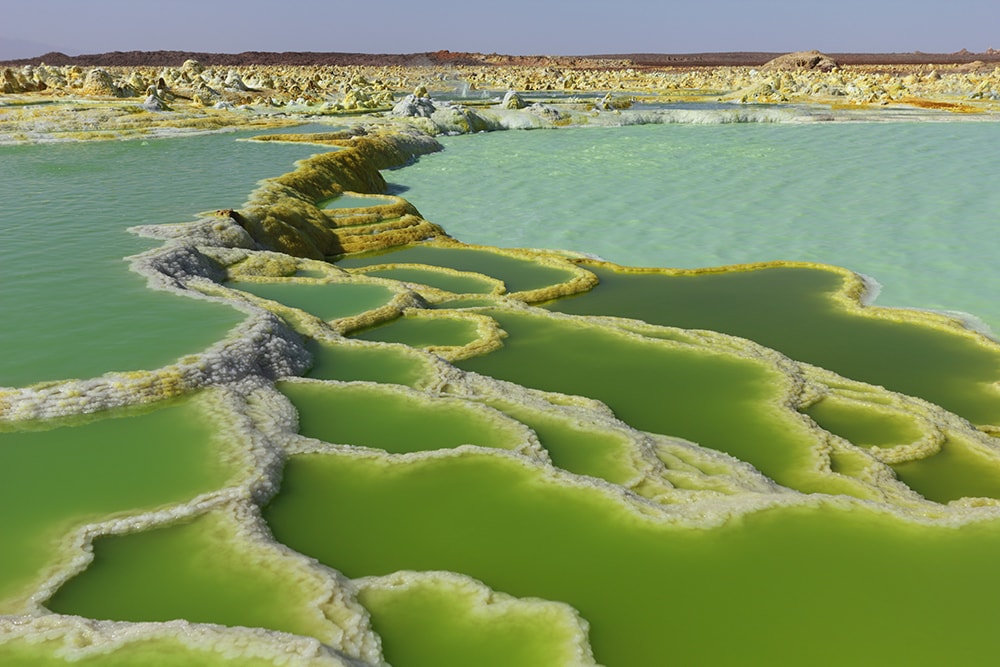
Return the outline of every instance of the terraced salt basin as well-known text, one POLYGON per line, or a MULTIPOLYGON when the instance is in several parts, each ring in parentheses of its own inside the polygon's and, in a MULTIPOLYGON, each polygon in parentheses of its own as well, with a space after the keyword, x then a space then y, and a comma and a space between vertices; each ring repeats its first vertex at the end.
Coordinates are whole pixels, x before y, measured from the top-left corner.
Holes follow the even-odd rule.
MULTIPOLYGON (((50 464, 54 483, 70 479, 48 521, 67 535, 93 520, 93 560, 64 570, 40 598, 39 582, 54 554, 20 552, 35 574, 14 574, 4 604, 17 615, 0 618, 0 662, 39 664, 343 664, 337 656, 396 667, 484 664, 583 665, 604 665, 697 664, 976 664, 997 652, 990 603, 1000 591, 996 572, 998 456, 990 438, 941 408, 855 381, 882 350, 907 352, 860 378, 920 393, 985 426, 993 424, 991 346, 923 314, 873 318, 834 298, 844 272, 799 266, 705 272, 695 278, 732 277, 721 287, 663 288, 678 276, 669 270, 615 293, 618 268, 586 263, 603 281, 588 294, 535 310, 509 297, 453 298, 434 292, 439 265, 504 281, 508 290, 522 294, 566 283, 576 275, 563 254, 504 253, 441 243, 400 250, 405 268, 344 277, 305 261, 298 270, 229 284, 282 285, 263 305, 295 327, 306 322, 297 309, 321 320, 283 334, 277 318, 259 330, 261 348, 284 350, 296 364, 268 366, 257 375, 238 364, 220 363, 223 400, 203 414, 186 404, 96 421, 140 424, 115 436, 106 457, 101 434, 79 438, 99 461, 78 463, 69 437, 12 448, 11 508, 37 493, 50 464), (406 331, 413 321, 494 321, 504 332, 486 354, 425 348, 466 339, 443 331, 406 331), (350 306, 351 318, 377 310, 384 341, 342 337, 329 302, 350 306), (390 300, 405 284, 429 287, 403 318, 365 289, 375 286, 390 300), (117 522, 155 508, 184 509, 182 519, 117 522), (602 319, 556 312, 580 303, 588 313, 638 319, 602 319), (138 451, 161 435, 173 444, 166 451, 138 451), (119 489, 115 471, 131 472, 136 488, 119 489), (747 336, 768 346, 705 331, 706 327, 747 336), (795 362, 814 360, 850 378, 795 362), (301 341, 313 357, 309 370, 297 347, 301 341), (289 367, 313 379, 288 379, 289 367), (905 362, 927 359, 917 371, 905 362)), ((87 385, 32 390, 55 406, 72 406, 87 385)), ((341 267, 393 265, 396 252, 341 261, 341 267)), ((89 426, 48 423, 56 434, 85 433, 89 426)), ((221 265, 249 250, 213 254, 221 265)))
POLYGON ((496 286, 495 282, 480 274, 470 273, 447 272, 418 266, 411 267, 403 266, 365 271, 365 275, 381 277, 406 282, 416 283, 459 294, 490 294, 496 286))
POLYGON ((529 409, 512 402, 496 401, 493 406, 527 425, 533 430, 556 466, 574 473, 606 480, 614 484, 624 484, 637 475, 629 460, 631 454, 629 445, 621 434, 550 414, 529 409))
POLYGON ((307 346, 313 357, 312 365, 307 372, 307 377, 328 380, 354 381, 359 380, 382 383, 414 386, 429 374, 428 362, 398 346, 357 344, 353 345, 327 345, 313 341, 307 346))
MULTIPOLYGON (((81 658, 71 663, 80 667, 129 667, 136 664, 156 665, 160 667, 212 667, 222 664, 238 664, 247 667, 268 667, 274 664, 273 660, 265 658, 242 657, 228 660, 222 652, 208 648, 193 648, 180 640, 160 639, 134 641, 116 650, 81 658)), ((25 640, 10 640, 0 645, 0 658, 8 664, 22 664, 37 667, 62 667, 67 664, 61 640, 55 639, 47 641, 35 639, 25 640)))
POLYGON ((484 601, 482 592, 450 581, 443 582, 435 579, 406 582, 391 577, 389 585, 365 588, 360 595, 361 602, 374 612, 374 629, 380 633, 386 658, 392 664, 434 664, 442 667, 472 665, 500 667, 504 665, 570 665, 577 659, 577 628, 563 617, 542 605, 505 607, 502 600, 484 601))
POLYGON ((462 368, 545 391, 579 394, 603 401, 621 419, 638 429, 682 437, 751 462, 774 480, 802 490, 812 490, 808 433, 772 407, 782 399, 782 378, 760 363, 693 347, 640 338, 575 320, 489 311, 508 335, 502 348, 487 355, 456 362, 462 368))
MULTIPOLYGON (((286 466, 282 492, 264 514, 279 540, 351 576, 379 575, 402 570, 463 572, 509 594, 570 602, 591 624, 590 639, 598 662, 616 665, 654 665, 665 656, 687 663, 746 664, 747 659, 823 665, 858 664, 934 664, 942 660, 976 661, 1000 648, 990 630, 990 591, 1000 590, 992 556, 1000 546, 996 523, 953 529, 914 526, 875 511, 831 505, 760 512, 709 530, 655 524, 639 517, 596 489, 553 484, 521 462, 483 454, 401 461, 331 453, 294 456, 286 466), (836 650, 817 650, 833 628, 851 638, 836 650), (366 508, 364 512, 336 511, 347 504, 366 508), (670 646, 664 646, 663 628, 672 628, 670 646), (316 524, 337 524, 337 530, 316 530, 316 524)), ((397 642, 417 641, 418 626, 399 618, 396 627, 384 630, 397 642)))
POLYGON ((54 611, 107 620, 142 621, 165 621, 177 619, 234 626, 258 627, 321 638, 329 632, 321 615, 310 609, 310 596, 318 585, 279 556, 268 554, 268 545, 253 545, 240 538, 240 529, 227 512, 215 512, 197 517, 190 521, 140 533, 102 538, 95 543, 95 565, 63 586, 46 605, 54 611))
POLYGON ((0 472, 4 476, 0 489, 0 517, 5 547, 0 553, 0 609, 10 610, 15 600, 55 562, 66 558, 64 541, 85 523, 116 518, 187 501, 225 485, 235 477, 238 470, 231 446, 216 437, 216 431, 206 419, 197 400, 188 400, 140 410, 116 411, 87 418, 4 427, 0 435, 0 472))

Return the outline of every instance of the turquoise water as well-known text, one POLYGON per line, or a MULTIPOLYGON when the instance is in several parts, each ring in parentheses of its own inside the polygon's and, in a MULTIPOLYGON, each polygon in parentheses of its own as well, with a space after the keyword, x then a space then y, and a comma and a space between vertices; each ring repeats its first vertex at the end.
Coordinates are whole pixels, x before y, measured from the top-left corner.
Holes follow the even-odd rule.
POLYGON ((158 368, 182 355, 200 351, 220 339, 244 317, 229 307, 149 290, 143 278, 131 272, 122 258, 160 245, 125 231, 133 225, 185 222, 201 211, 238 207, 260 179, 290 170, 295 161, 319 150, 310 146, 236 141, 248 132, 197 137, 47 145, 0 146, 0 178, 5 196, 0 215, 0 333, 0 386, 20 386, 43 380, 93 377, 108 371, 158 368))
POLYGON ((689 268, 771 260, 813 261, 839 265, 875 278, 884 286, 878 304, 962 311, 976 315, 1000 332, 1000 302, 993 297, 1000 282, 1000 264, 995 259, 1000 190, 995 184, 1000 155, 994 148, 1000 138, 1000 124, 994 122, 872 123, 809 124, 658 125, 500 133, 442 138, 446 151, 421 157, 417 164, 388 176, 423 215, 465 242, 511 247, 543 247, 584 251, 624 265, 689 268))

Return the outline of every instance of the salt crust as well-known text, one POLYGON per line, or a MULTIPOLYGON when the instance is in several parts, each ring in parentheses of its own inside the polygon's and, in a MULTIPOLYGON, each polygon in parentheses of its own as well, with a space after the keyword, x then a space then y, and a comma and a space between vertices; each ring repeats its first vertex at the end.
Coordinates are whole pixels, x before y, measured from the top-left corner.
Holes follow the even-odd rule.
MULTIPOLYGON (((524 454, 462 445, 458 449, 396 455, 298 437, 295 410, 272 386, 277 379, 303 374, 310 362, 302 333, 331 345, 389 345, 345 340, 337 324, 292 315, 283 307, 235 296, 220 283, 247 262, 242 274, 289 278, 288 269, 322 271, 329 280, 380 280, 347 274, 316 261, 256 249, 269 245, 249 231, 247 221, 266 214, 265 202, 275 196, 315 207, 319 194, 345 190, 338 182, 310 182, 311 192, 296 191, 296 174, 263 186, 244 214, 225 215, 180 226, 140 230, 166 241, 160 248, 132 258, 132 269, 146 276, 152 288, 226 303, 248 314, 246 320, 215 346, 156 371, 108 374, 99 377, 0 390, 0 418, 9 423, 99 412, 121 406, 146 404, 212 387, 225 425, 239 432, 248 463, 246 476, 231 487, 200 496, 190 503, 83 527, 68 538, 68 559, 27 601, 23 615, 0 617, 0 638, 57 643, 67 659, 155 638, 169 638, 228 657, 260 656, 280 664, 382 664, 378 638, 371 633, 366 611, 355 601, 353 586, 405 585, 408 575, 350 583, 338 574, 275 543, 260 519, 259 507, 276 493, 285 457, 296 453, 321 452, 417 462, 476 452, 530 468, 541 483, 585 487, 608 498, 634 520, 702 527, 716 526, 742 514, 780 506, 853 506, 911 521, 955 526, 999 516, 995 503, 959 501, 943 506, 923 500, 896 481, 886 464, 927 456, 947 437, 962 441, 997 460, 996 448, 983 433, 939 407, 794 362, 751 342, 709 332, 682 331, 614 318, 579 318, 533 310, 525 302, 543 299, 544 293, 489 297, 501 308, 518 309, 588 327, 601 326, 624 338, 697 348, 704 353, 743 356, 771 368, 784 387, 782 403, 773 406, 814 435, 816 472, 831 476, 829 453, 843 451, 863 461, 861 476, 848 480, 862 498, 801 493, 778 486, 745 463, 676 438, 640 433, 617 420, 606 407, 590 399, 540 392, 459 370, 431 352, 407 351, 425 360, 432 373, 415 394, 484 403, 509 402, 593 428, 617 432, 632 443, 637 477, 628 488, 554 468, 526 428, 524 454), (262 630, 187 623, 112 623, 50 614, 42 605, 60 584, 88 566, 94 537, 137 531, 220 510, 233 516, 241 545, 264 552, 283 572, 287 562, 323 582, 307 605, 324 609, 331 633, 320 640, 262 630), (797 410, 830 395, 916 414, 925 434, 913 444, 865 451, 823 430, 797 410), (656 493, 641 495, 645 475, 656 493)), ((361 138, 336 153, 342 160, 369 162, 358 173, 373 186, 376 170, 407 159, 410 146, 425 150, 428 144, 411 131, 370 141, 361 138)), ((407 308, 423 308, 427 301, 406 286, 398 286, 399 302, 367 319, 366 324, 393 318, 407 308)), ((881 310, 867 314, 960 330, 960 326, 947 318, 881 310)), ((840 297, 847 307, 858 308, 865 289, 859 282, 847 285, 840 297)), ((514 603, 456 575, 439 575, 480 590, 486 599, 514 603)), ((533 259, 573 266, 566 255, 530 255, 533 259)), ((567 290, 587 289, 585 270, 579 270, 567 290)), ((585 627, 581 620, 579 645, 586 655, 585 627)), ((437 233, 438 243, 460 245, 437 233)), ((305 165, 305 174, 315 175, 314 163, 305 165)), ((396 236, 379 240, 395 244, 396 236)))

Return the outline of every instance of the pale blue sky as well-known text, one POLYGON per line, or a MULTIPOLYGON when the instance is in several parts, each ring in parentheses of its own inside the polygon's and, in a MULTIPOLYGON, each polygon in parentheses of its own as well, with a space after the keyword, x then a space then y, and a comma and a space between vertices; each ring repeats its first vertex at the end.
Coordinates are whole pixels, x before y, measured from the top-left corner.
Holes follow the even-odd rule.
POLYGON ((207 0, 4 0, 0 37, 0 58, 28 57, 56 49, 72 55, 118 50, 179 50, 234 53, 244 51, 329 51, 382 53, 404 53, 440 50, 561 55, 644 52, 674 53, 741 50, 784 51, 815 49, 830 52, 953 52, 964 48, 977 52, 1000 47, 1000 0, 603 0, 470 0, 247 0, 239 1, 207 0))

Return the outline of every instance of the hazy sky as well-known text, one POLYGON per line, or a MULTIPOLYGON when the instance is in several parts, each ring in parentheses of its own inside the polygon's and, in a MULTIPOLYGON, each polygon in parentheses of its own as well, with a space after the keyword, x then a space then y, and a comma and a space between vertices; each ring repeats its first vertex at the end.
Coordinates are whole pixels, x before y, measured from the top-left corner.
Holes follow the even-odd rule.
POLYGON ((3 20, 0 24, 0 58, 28 57, 55 50, 73 55, 118 50, 179 50, 213 52, 270 51, 329 51, 383 53, 404 53, 440 50, 561 55, 643 52, 676 53, 712 51, 789 51, 815 49, 830 52, 953 52, 965 48, 976 52, 1000 46, 1000 0, 602 0, 318 0, 24 0, 3 0, 3 20))

